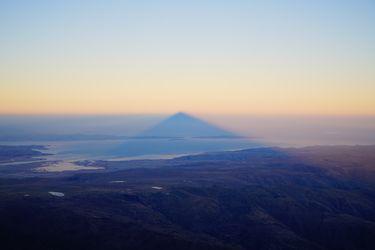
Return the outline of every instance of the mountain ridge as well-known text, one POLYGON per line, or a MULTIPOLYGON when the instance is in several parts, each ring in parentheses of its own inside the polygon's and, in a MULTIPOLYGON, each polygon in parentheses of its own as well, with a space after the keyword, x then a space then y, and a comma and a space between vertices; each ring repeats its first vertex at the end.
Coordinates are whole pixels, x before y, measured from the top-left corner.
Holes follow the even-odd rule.
POLYGON ((173 115, 168 117, 159 123, 152 127, 140 133, 137 137, 155 138, 166 137, 170 138, 181 137, 205 137, 203 138, 222 137, 228 138, 235 137, 242 137, 232 132, 228 131, 194 116, 191 115, 184 112, 178 112, 173 115))

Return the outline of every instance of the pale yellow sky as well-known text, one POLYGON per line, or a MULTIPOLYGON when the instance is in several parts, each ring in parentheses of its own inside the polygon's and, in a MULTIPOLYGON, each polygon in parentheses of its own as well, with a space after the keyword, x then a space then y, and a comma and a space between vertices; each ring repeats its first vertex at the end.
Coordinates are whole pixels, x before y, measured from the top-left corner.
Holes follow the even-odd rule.
POLYGON ((270 72, 256 72, 245 74, 231 73, 209 74, 178 74, 160 73, 124 75, 113 76, 96 72, 86 74, 82 73, 68 77, 64 76, 51 76, 43 74, 31 76, 22 74, 6 80, 14 83, 2 87, 0 95, 0 113, 7 114, 15 113, 24 114, 40 113, 44 114, 63 113, 171 113, 180 110, 196 113, 257 114, 375 114, 375 89, 371 83, 365 84, 358 88, 355 77, 349 78, 346 74, 346 79, 335 79, 328 76, 324 79, 298 74, 287 74, 280 72, 268 71, 270 72))

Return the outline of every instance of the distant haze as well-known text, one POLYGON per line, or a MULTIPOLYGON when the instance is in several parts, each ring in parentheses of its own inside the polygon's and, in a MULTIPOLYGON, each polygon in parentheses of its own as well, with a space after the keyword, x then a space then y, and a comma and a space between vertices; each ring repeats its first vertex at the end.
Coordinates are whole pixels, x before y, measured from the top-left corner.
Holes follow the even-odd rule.
MULTIPOLYGON (((375 117, 367 116, 293 116, 237 116, 207 115, 197 114, 198 117, 222 128, 240 135, 248 136, 256 140, 260 140, 271 145, 305 145, 328 144, 375 144, 375 117)), ((129 115, 127 116, 0 116, 0 138, 9 135, 51 135, 78 134, 132 136, 136 135, 154 126, 168 116, 166 115, 129 115)))

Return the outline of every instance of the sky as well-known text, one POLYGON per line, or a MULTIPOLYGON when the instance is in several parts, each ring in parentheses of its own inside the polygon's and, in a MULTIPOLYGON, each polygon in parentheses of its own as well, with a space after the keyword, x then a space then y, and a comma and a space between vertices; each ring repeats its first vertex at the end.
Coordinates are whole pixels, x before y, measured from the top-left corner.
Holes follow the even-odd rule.
POLYGON ((147 0, 128 1, 102 0, 27 1, 13 0, 1 0, 0 8, 0 114, 161 114, 179 111, 210 114, 303 115, 375 115, 375 1, 369 0, 283 0, 226 0, 191 0, 187 1, 147 0))

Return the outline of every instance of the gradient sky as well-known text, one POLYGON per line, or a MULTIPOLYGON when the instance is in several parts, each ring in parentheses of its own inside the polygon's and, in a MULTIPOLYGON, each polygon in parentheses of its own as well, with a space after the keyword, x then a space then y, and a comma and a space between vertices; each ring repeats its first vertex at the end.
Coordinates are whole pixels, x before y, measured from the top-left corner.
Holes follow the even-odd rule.
POLYGON ((181 110, 194 113, 239 114, 296 114, 375 115, 375 1, 353 0, 252 0, 245 1, 237 0, 189 0, 184 1, 148 0, 121 1, 107 0, 22 1, 14 0, 0 1, 0 114, 129 113, 170 113, 181 110))

